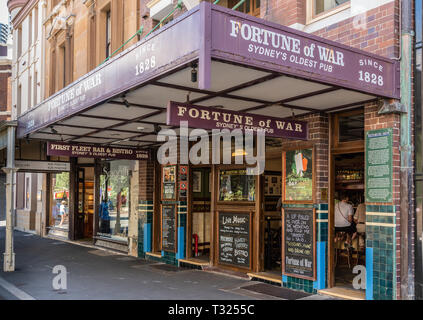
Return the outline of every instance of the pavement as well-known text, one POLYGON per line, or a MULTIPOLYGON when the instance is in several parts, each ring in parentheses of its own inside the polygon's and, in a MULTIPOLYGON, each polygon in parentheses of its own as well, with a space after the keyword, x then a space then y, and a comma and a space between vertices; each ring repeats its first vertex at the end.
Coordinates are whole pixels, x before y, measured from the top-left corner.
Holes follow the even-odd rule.
MULTIPOLYGON (((277 297, 243 289, 243 287, 256 283, 245 279, 204 271, 172 267, 159 263, 137 258, 98 248, 88 247, 47 238, 42 238, 32 234, 14 231, 14 242, 16 258, 16 271, 7 273, 0 271, 0 300, 91 300, 95 299, 104 300, 257 300, 284 300, 277 297), (57 284, 61 284, 62 288, 57 289, 57 284), (52 286, 56 282, 56 289, 52 286)), ((0 226, 0 238, 1 268, 3 263, 5 228, 0 226)), ((319 295, 312 295, 308 299, 327 299, 319 295)))

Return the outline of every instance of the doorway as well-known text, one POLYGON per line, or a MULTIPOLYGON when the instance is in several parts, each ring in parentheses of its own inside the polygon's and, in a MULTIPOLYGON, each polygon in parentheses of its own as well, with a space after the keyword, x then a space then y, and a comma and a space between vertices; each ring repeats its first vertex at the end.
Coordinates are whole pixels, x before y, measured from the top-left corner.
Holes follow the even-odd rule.
POLYGON ((281 209, 282 203, 281 199, 282 193, 282 155, 280 151, 280 143, 279 139, 271 139, 267 138, 266 143, 266 156, 265 171, 262 178, 262 189, 264 203, 263 210, 263 218, 264 216, 263 226, 264 260, 263 262, 264 272, 280 276, 282 272, 281 265, 282 224, 281 209), (277 149, 273 151, 272 148, 277 144, 277 149))
POLYGON ((211 183, 211 168, 209 167, 191 168, 192 185, 191 192, 191 241, 187 241, 191 244, 191 257, 206 262, 210 261, 211 222, 211 192, 212 188, 211 183))
POLYGON ((77 208, 75 218, 75 240, 85 240, 90 241, 93 237, 94 215, 94 167, 93 166, 89 167, 77 167, 76 194, 76 200, 77 208))
POLYGON ((335 286, 350 289, 355 289, 353 286, 353 280, 356 275, 353 271, 353 268, 358 265, 365 265, 365 206, 364 183, 364 168, 365 164, 364 153, 354 153, 350 154, 339 154, 334 157, 335 174, 334 175, 335 190, 333 203, 334 207, 335 236, 334 240, 335 254, 334 268, 335 275, 335 286), (355 229, 354 227, 349 231, 344 231, 351 224, 350 219, 354 221, 355 229), (351 214, 352 218, 347 218, 351 214))
POLYGON ((329 286, 336 290, 340 290, 348 295, 356 296, 364 300, 365 292, 359 288, 354 288, 353 279, 358 275, 353 272, 355 266, 365 265, 365 165, 364 126, 365 122, 364 107, 330 115, 330 136, 329 177, 329 241, 328 245, 330 254, 328 278, 329 286), (351 224, 353 220, 357 225, 351 224))

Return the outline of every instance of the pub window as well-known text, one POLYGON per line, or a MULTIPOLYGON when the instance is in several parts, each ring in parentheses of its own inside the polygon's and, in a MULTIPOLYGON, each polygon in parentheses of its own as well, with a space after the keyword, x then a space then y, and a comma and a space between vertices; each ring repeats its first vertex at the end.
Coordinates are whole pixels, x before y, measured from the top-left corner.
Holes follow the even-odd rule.
POLYGON ((330 14, 333 14, 339 11, 349 7, 350 3, 350 0, 308 0, 307 13, 307 18, 308 22, 315 19, 322 18, 330 14))
POLYGON ((22 54, 22 29, 21 26, 18 30, 17 52, 17 58, 19 58, 22 54))
POLYGON ((29 17, 29 22, 28 39, 28 44, 29 50, 32 44, 32 25, 33 21, 32 18, 32 14, 30 14, 29 17))
POLYGON ((59 79, 59 89, 60 89, 66 86, 66 61, 66 46, 63 44, 59 49, 60 54, 59 69, 59 75, 58 73, 59 79))
POLYGON ((16 181, 17 179, 16 186, 17 191, 16 194, 16 208, 19 209, 24 209, 25 201, 25 184, 24 186, 25 180, 25 173, 19 173, 19 172, 15 175, 17 176, 16 181))
MULTIPOLYGON (((240 12, 241 12, 255 16, 259 16, 260 14, 260 0, 246 0, 244 3, 239 6, 236 10, 240 12)), ((232 8, 237 5, 240 1, 241 0, 229 0, 228 3, 228 8, 232 8)))
POLYGON ((251 175, 247 175, 247 169, 232 169, 230 170, 221 170, 219 178, 219 201, 255 201, 255 176, 251 175))
POLYGON ((38 7, 35 7, 34 12, 34 41, 35 43, 38 39, 38 7))
POLYGON ((106 58, 110 56, 111 54, 111 36, 112 32, 111 25, 111 12, 109 9, 106 13, 106 17, 105 22, 106 23, 105 28, 106 32, 105 45, 105 53, 106 58))
POLYGON ((26 209, 30 209, 30 188, 29 186, 30 182, 30 178, 28 177, 26 177, 25 182, 25 207, 26 209))
POLYGON ((364 140, 364 114, 362 112, 343 116, 339 116, 338 120, 339 126, 339 141, 340 143, 360 140, 364 140))

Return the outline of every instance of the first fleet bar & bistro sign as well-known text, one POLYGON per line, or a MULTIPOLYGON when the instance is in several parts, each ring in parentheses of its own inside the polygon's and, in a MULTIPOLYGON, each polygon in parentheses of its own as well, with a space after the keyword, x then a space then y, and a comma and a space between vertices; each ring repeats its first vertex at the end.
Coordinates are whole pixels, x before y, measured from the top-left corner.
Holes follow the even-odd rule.
POLYGON ((112 146, 90 145, 69 144, 60 142, 55 143, 49 142, 47 146, 47 155, 50 156, 81 157, 88 158, 120 159, 137 160, 147 160, 151 157, 148 150, 141 150, 129 148, 117 147, 112 146))

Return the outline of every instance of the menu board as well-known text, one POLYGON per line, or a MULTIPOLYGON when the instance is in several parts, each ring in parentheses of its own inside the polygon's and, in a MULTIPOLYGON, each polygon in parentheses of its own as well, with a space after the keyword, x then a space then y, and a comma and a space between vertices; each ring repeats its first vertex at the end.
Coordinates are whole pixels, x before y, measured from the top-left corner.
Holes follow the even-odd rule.
POLYGON ((315 222, 314 217, 314 208, 303 208, 287 209, 287 208, 283 210, 283 231, 282 246, 283 250, 282 257, 282 262, 283 266, 282 270, 283 274, 313 280, 315 280, 315 255, 314 226, 315 222))
POLYGON ((219 262, 222 264, 228 264, 246 268, 250 268, 250 213, 229 213, 219 212, 219 262))
POLYGON ((392 170, 392 128, 383 129, 366 132, 366 202, 392 202, 393 197, 392 183, 393 179, 392 170))
POLYGON ((290 201, 313 202, 313 158, 312 160, 313 153, 313 149, 304 149, 300 150, 292 150, 284 152, 283 173, 283 201, 290 201))
POLYGON ((175 205, 162 205, 162 251, 175 252, 176 250, 176 214, 175 205))

